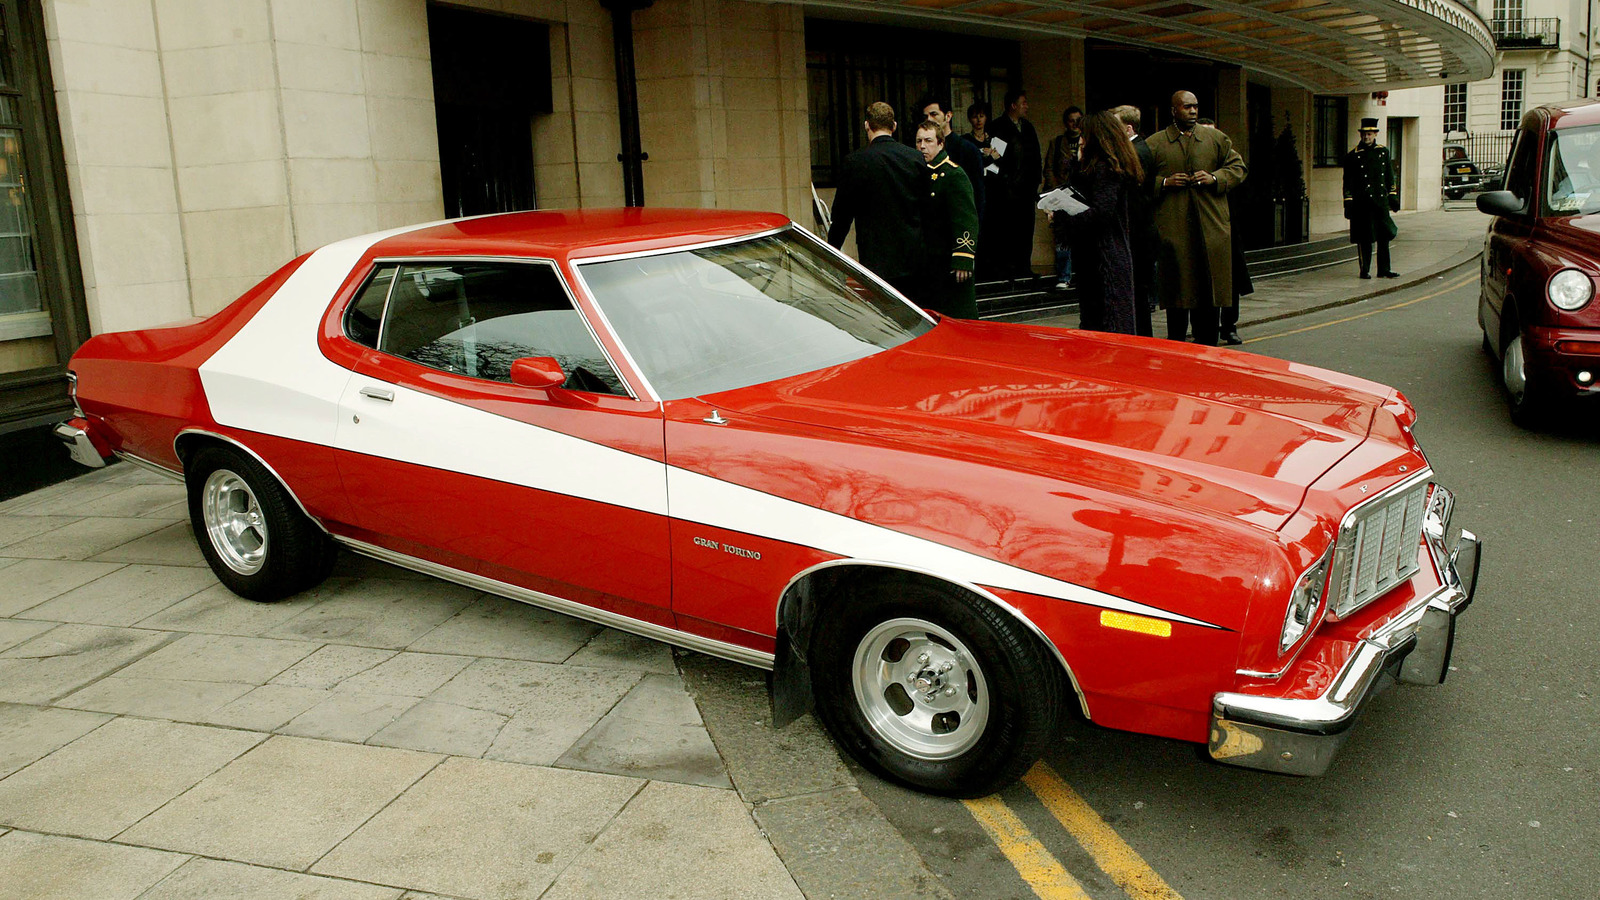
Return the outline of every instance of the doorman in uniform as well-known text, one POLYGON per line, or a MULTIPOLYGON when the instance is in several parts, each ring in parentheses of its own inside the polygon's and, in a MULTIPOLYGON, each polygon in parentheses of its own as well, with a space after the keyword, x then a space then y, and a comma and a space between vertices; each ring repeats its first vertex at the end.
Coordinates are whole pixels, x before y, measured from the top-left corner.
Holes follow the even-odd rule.
POLYGON ((1376 241, 1378 277, 1393 278, 1399 275, 1391 269, 1389 243, 1397 234, 1397 228, 1390 214, 1401 207, 1390 150, 1377 142, 1378 119, 1363 117, 1359 130, 1359 142, 1346 156, 1343 171, 1344 214, 1350 224, 1350 241, 1359 245, 1360 278, 1370 278, 1373 245, 1376 241))

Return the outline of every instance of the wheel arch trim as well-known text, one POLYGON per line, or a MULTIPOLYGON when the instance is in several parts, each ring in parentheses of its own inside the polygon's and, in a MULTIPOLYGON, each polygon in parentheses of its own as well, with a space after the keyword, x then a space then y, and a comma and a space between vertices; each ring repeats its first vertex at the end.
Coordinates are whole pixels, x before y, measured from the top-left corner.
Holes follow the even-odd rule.
POLYGON ((802 570, 791 577, 780 593, 775 610, 775 628, 781 631, 785 605, 789 600, 795 587, 815 574, 828 569, 845 568, 888 570, 907 572, 936 580, 972 594, 992 604, 1019 622, 1047 647, 1067 676, 1085 718, 1093 721, 1087 700, 1074 671, 1059 648, 1038 626, 1018 609, 991 591, 978 585, 924 568, 901 563, 861 558, 840 558, 815 564, 802 570))
POLYGON ((181 461, 185 460, 181 448, 185 442, 185 437, 193 435, 195 440, 209 438, 225 443, 246 453, 273 477, 299 510, 323 533, 331 535, 320 519, 311 513, 281 474, 257 452, 239 440, 213 431, 196 427, 186 427, 177 434, 173 441, 174 454, 181 461))

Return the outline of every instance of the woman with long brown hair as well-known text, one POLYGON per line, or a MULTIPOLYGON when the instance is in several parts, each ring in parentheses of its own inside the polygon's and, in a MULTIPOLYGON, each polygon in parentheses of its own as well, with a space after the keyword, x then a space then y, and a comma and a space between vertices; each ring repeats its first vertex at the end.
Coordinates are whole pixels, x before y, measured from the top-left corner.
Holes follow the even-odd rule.
POLYGON ((1081 124, 1080 161, 1069 182, 1089 208, 1073 216, 1055 215, 1053 224, 1072 247, 1080 308, 1080 325, 1083 329, 1136 334, 1134 267, 1130 236, 1130 204, 1143 179, 1143 168, 1120 120, 1104 110, 1084 118, 1081 124))

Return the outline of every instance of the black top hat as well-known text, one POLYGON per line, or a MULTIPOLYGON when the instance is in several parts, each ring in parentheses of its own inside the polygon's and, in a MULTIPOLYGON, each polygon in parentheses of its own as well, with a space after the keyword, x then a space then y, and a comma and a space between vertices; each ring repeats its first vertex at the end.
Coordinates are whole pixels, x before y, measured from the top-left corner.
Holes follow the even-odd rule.
POLYGON ((1358 130, 1363 131, 1378 131, 1378 119, 1374 117, 1361 118, 1360 126, 1358 130))

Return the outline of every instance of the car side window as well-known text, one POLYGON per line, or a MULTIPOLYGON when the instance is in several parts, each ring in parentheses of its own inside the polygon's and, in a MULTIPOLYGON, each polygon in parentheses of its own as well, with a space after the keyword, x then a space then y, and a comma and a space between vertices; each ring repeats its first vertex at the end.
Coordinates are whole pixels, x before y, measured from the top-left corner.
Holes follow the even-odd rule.
POLYGON ((403 264, 396 270, 377 349, 436 369, 492 381, 509 382, 512 361, 526 357, 554 357, 567 376, 566 388, 594 393, 622 395, 628 394, 569 297, 554 267, 544 264, 508 264, 453 263, 432 265, 403 264))
POLYGON ((345 333, 351 340, 363 346, 376 349, 378 345, 380 324, 393 280, 395 265, 379 266, 346 310, 343 325, 345 333))
POLYGON ((1526 203, 1533 197, 1536 180, 1537 135, 1525 128, 1518 132, 1508 162, 1505 189, 1511 192, 1520 200, 1526 203))

